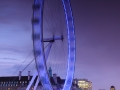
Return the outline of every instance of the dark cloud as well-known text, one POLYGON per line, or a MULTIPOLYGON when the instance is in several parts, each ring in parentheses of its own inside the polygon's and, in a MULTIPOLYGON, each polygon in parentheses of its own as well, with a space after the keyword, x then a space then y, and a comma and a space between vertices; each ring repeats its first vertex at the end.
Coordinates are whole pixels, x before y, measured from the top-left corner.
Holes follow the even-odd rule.
POLYGON ((20 26, 23 28, 25 28, 20 30, 29 31, 31 30, 31 27, 29 27, 31 24, 32 12, 32 8, 33 0, 27 1, 29 0, 23 1, 18 1, 14 0, 10 1, 2 0, 0 2, 1 2, 0 5, 0 13, 1 11, 0 18, 0 23, 3 24, 8 25, 6 24, 10 25, 9 24, 15 25, 19 27, 20 26), (27 11, 24 11, 25 10, 27 11))
MULTIPOLYGON (((119 36, 120 30, 120 14, 119 10, 120 10, 119 0, 71 0, 75 26, 76 38, 76 55, 77 55, 76 59, 76 63, 75 78, 86 78, 91 81, 92 81, 94 90, 97 90, 102 87, 108 90, 111 85, 115 85, 117 89, 120 89, 119 81, 120 77, 119 67, 120 59, 120 44, 119 39, 120 41, 120 34, 119 36)), ((15 43, 19 46, 24 43, 19 41, 22 39, 29 43, 23 48, 23 47, 15 47, 17 48, 6 46, 8 47, 1 47, 0 45, 0 54, 2 50, 3 51, 8 51, 20 54, 16 57, 18 57, 24 54, 24 52, 29 52, 32 47, 31 31, 31 27, 32 7, 33 0, 19 0, 21 1, 13 0, 0 0, 0 13, 1 11, 0 18, 0 31, 8 31, 11 27, 15 26, 15 29, 11 29, 11 30, 10 34, 5 36, 0 34, 0 38, 2 38, 2 43, 3 45, 4 43, 3 42, 8 42, 10 43, 11 41, 3 39, 4 38, 16 34, 15 31, 23 31, 20 35, 18 41, 21 43, 15 43), (28 34, 22 35, 24 34, 27 29, 29 33, 29 35, 28 34), (25 38, 29 36, 30 39, 25 38), (11 23, 14 26, 10 26, 11 23), (2 28, 4 27, 9 27, 7 28, 2 28)), ((13 72, 18 68, 20 64, 15 64, 11 66, 10 65, 9 63, 5 63, 3 64, 7 66, 5 67, 1 67, 0 71, 5 71, 6 76, 7 75, 12 73, 10 72, 13 72), (8 68, 10 68, 9 70, 8 72, 8 68)), ((22 66, 18 71, 23 69, 27 64, 23 65, 22 66)), ((31 66, 30 66, 28 70, 29 70, 33 67, 31 66)), ((16 72, 16 75, 18 75, 18 72, 16 72)), ((6 57, 6 54, 3 56, 6 57)), ((26 69, 26 73, 27 75, 27 71, 26 69)))

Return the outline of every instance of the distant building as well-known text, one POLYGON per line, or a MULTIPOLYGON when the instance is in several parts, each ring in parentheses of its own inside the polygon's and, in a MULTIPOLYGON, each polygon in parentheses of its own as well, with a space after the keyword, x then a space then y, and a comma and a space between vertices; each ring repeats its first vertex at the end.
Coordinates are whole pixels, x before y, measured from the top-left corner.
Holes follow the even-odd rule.
POLYGON ((74 79, 74 83, 78 85, 78 87, 82 89, 83 90, 92 90, 92 82, 91 82, 86 79, 74 79))
MULTIPOLYGON (((20 81, 18 76, 12 76, 12 77, 0 77, 0 90, 20 90, 20 89, 24 89, 28 85, 29 81, 27 76, 22 76, 20 81)), ((32 87, 31 87, 32 88, 32 87)), ((31 90, 32 90, 32 89, 31 90)))
POLYGON ((115 90, 115 88, 116 87, 112 86, 111 85, 110 90, 115 90))
MULTIPOLYGON (((0 77, 0 90, 26 90, 27 86, 28 86, 30 81, 31 81, 32 77, 30 74, 30 71, 28 71, 28 76, 21 76, 21 70, 19 73, 19 76, 12 76, 4 77, 0 77)), ((92 90, 92 86, 91 82, 85 79, 74 79, 72 85, 71 90, 92 90)), ((56 75, 58 74, 52 74, 52 71, 50 67, 49 70, 50 81, 54 89, 55 90, 62 90, 62 88, 64 84, 65 80, 60 78, 60 77, 56 75)), ((30 90, 34 90, 34 87, 37 80, 37 76, 35 79, 35 80, 32 85, 30 89, 30 90)), ((39 82, 38 86, 36 90, 44 90, 42 87, 41 83, 39 82)))
MULTIPOLYGON (((8 77, 0 77, 0 90, 26 90, 26 88, 28 85, 32 77, 33 76, 28 77, 30 76, 21 76, 21 78, 18 77, 20 76, 12 76, 8 77)), ((84 79, 79 79, 78 82, 75 82, 72 84, 71 90, 92 90, 92 85, 89 83, 91 82, 84 79), (75 86, 77 85, 78 87, 75 86), (74 83, 78 83, 76 84, 74 83)), ((56 74, 53 74, 53 77, 50 78, 50 80, 52 84, 53 88, 55 88, 59 87, 62 88, 65 81, 66 80, 59 78, 61 77, 56 76, 56 74), (54 75, 57 79, 57 83, 56 81, 54 77, 54 75)), ((39 83, 37 89, 38 90, 43 90, 41 84, 42 83, 39 83)), ((37 76, 33 84, 34 85, 32 85, 30 90, 33 90, 34 88, 35 83, 37 79, 37 76)), ((73 80, 76 81, 76 80, 77 79, 73 80)), ((54 89, 56 90, 58 89, 54 89)))
MULTIPOLYGON (((21 78, 19 81, 19 76, 12 76, 8 77, 0 77, 0 90, 26 90, 26 88, 28 85, 32 77, 33 76, 30 76, 30 80, 28 80, 28 76, 21 76, 21 78)), ((50 80, 54 88, 56 87, 54 86, 61 85, 61 87, 64 82, 64 80, 63 80, 59 77, 55 77, 57 78, 57 82, 56 83, 53 77, 51 77, 50 80)), ((37 79, 37 76, 36 78, 30 90, 33 90, 35 83, 37 79)), ((38 88, 42 88, 40 89, 38 90, 43 90, 41 84, 42 83, 39 83, 38 88)))

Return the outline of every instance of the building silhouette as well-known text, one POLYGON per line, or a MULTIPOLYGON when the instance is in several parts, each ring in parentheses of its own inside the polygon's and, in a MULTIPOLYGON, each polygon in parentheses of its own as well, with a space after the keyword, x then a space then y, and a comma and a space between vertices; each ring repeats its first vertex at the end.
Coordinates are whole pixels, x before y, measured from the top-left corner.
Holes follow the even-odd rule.
MULTIPOLYGON (((26 90, 27 86, 28 86, 30 81, 31 81, 32 77, 30 74, 30 71, 28 71, 28 76, 21 76, 21 71, 19 71, 19 76, 14 76, 0 77, 0 90, 26 90)), ((92 90, 92 86, 91 82, 86 79, 74 79, 71 87, 71 90, 92 90)), ((65 82, 65 79, 61 79, 58 75, 57 77, 57 74, 52 74, 52 70, 50 67, 48 71, 49 75, 49 78, 53 88, 55 89, 53 90, 58 90, 62 89, 63 86, 65 82)), ((30 89, 30 90, 34 90, 34 87, 37 80, 38 76, 37 76, 34 81, 30 89)), ((37 89, 38 90, 44 90, 42 87, 41 83, 39 82, 37 89)))
POLYGON ((92 82, 88 81, 88 79, 74 79, 74 83, 77 84, 78 87, 82 89, 80 90, 92 90, 92 82))
POLYGON ((111 85, 110 90, 115 90, 115 88, 116 87, 112 86, 111 85))

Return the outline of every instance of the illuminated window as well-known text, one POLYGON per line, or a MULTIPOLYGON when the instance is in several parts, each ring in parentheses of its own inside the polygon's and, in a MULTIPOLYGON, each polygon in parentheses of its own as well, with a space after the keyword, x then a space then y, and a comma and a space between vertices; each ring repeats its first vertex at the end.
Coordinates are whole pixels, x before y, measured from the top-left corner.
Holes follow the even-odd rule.
POLYGON ((10 86, 10 84, 7 85, 10 86))
POLYGON ((2 84, 0 84, 1 88, 2 86, 2 84))
POLYGON ((91 82, 90 82, 87 80, 78 80, 78 86, 84 89, 85 87, 87 89, 91 87, 91 82))
POLYGON ((3 85, 4 87, 4 84, 3 85))
POLYGON ((22 86, 24 86, 24 83, 22 83, 22 86))
POLYGON ((78 81, 78 83, 84 83, 86 81, 78 81))

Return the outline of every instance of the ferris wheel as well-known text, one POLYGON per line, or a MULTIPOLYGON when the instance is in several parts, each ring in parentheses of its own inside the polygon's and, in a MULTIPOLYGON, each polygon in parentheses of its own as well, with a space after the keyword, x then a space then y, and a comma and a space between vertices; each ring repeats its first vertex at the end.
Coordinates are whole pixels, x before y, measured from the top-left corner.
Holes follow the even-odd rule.
POLYGON ((71 7, 70 0, 34 0, 33 10, 32 29, 33 44, 34 54, 36 65, 37 71, 33 76, 31 81, 28 86, 26 90, 30 90, 29 89, 38 74, 38 78, 35 85, 34 89, 36 88, 39 82, 40 81, 44 89, 45 90, 53 90, 49 77, 48 70, 49 67, 52 67, 54 72, 56 73, 57 72, 61 77, 65 76, 65 82, 63 88, 63 90, 70 90, 72 83, 72 82, 74 75, 75 68, 76 52, 76 51, 75 32, 74 27, 72 12, 71 7), (64 74, 62 72, 63 70, 64 74))

